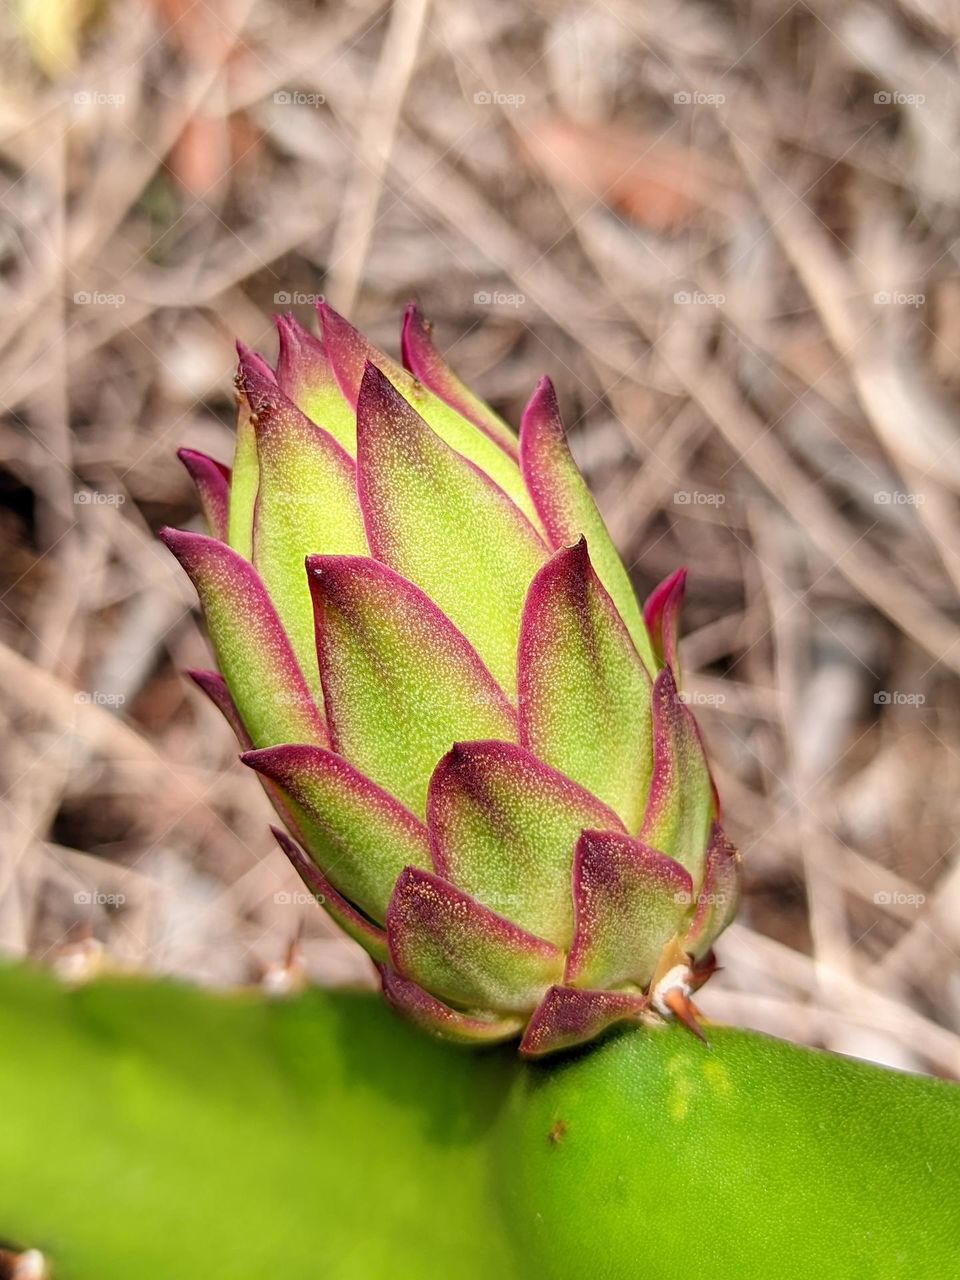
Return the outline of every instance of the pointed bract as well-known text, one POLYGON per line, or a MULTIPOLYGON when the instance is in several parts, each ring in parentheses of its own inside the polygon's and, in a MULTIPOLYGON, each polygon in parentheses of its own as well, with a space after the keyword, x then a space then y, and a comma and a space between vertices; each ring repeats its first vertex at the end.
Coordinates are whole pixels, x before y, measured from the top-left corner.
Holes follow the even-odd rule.
POLYGON ((678 863, 626 835, 587 831, 580 837, 574 857, 573 882, 576 928, 567 961, 565 981, 578 987, 603 988, 630 982, 642 988, 650 982, 664 947, 674 937, 694 898, 691 877, 678 863))
POLYGON ((401 348, 404 365, 416 379, 464 418, 473 423, 503 449, 516 461, 519 455, 517 437, 504 421, 495 413, 456 376, 436 350, 432 335, 433 326, 424 317, 415 303, 410 303, 405 310, 401 338, 401 348))
POLYGON ((223 541, 227 536, 230 469, 224 465, 196 450, 180 448, 177 455, 196 486, 204 515, 210 535, 223 541))
POLYGON ((250 748, 252 744, 224 679, 216 672, 195 669, 184 672, 219 710, 234 732, 240 744, 245 750, 250 748))
POLYGON ((595 571, 614 602, 651 677, 656 671, 656 662, 631 583, 587 486, 570 453, 565 436, 555 391, 549 378, 542 378, 523 414, 520 431, 520 462, 522 475, 553 548, 571 545, 586 537, 595 571))
POLYGON ((368 952, 375 961, 382 963, 387 959, 388 951, 385 933, 368 920, 334 889, 314 864, 280 828, 271 827, 271 831, 307 889, 341 929, 368 952))
POLYGON ((254 513, 259 481, 259 467, 250 401, 245 387, 249 384, 275 380, 273 370, 259 355, 238 342, 239 365, 236 380, 238 403, 237 429, 228 508, 227 543, 245 559, 252 559, 254 513))
POLYGON ((553 986, 547 991, 528 1023, 520 1045, 520 1052, 524 1057, 535 1058, 573 1047, 591 1040, 618 1023, 637 1021, 646 1010, 647 1002, 643 996, 621 992, 577 990, 569 987, 553 986))
POLYGON ((239 359, 239 369, 238 378, 242 380, 252 379, 267 382, 276 382, 276 373, 266 360, 259 353, 254 351, 241 342, 237 340, 236 347, 239 359))
POLYGON ((357 494, 355 464, 333 437, 306 418, 276 386, 258 387, 254 419, 260 476, 254 523, 253 562, 270 595, 313 694, 319 699, 320 689, 315 647, 313 609, 303 566, 307 554, 366 555, 367 545, 357 494))
POLYGON ((593 569, 584 538, 574 546, 560 551, 534 577, 524 606, 518 650, 518 702, 521 742, 540 758, 596 794, 617 812, 629 831, 636 832, 642 819, 646 792, 652 768, 651 715, 651 680, 613 603, 593 569))
POLYGON ((386 374, 396 373, 400 366, 376 348, 341 315, 323 300, 317 307, 324 349, 342 394, 350 405, 355 409, 358 401, 360 388, 366 365, 370 360, 376 361, 386 374))
POLYGON ((416 1026, 437 1038, 464 1045, 494 1044, 516 1037, 523 1028, 523 1019, 517 1016, 494 1017, 473 1015, 455 1010, 444 1004, 415 983, 401 976, 388 965, 380 965, 379 969, 383 992, 389 1004, 416 1026))
POLYGON ((432 873, 407 868, 398 879, 387 915, 387 930, 392 964, 401 974, 446 1000, 469 1009, 495 1008, 509 1013, 532 1010, 548 986, 559 979, 563 965, 563 952, 506 920, 432 873))
MULTIPOLYGON (((233 730, 244 752, 249 752, 253 745, 223 679, 217 673, 193 670, 186 673, 218 708, 233 730)), ((264 791, 274 808, 279 818, 295 831, 298 839, 303 839, 303 828, 305 824, 305 814, 295 815, 292 801, 262 772, 260 778, 264 791)), ((311 750, 305 747, 300 750, 311 750)))
POLYGON ((280 388, 307 418, 325 430, 351 456, 355 455, 356 436, 354 407, 345 397, 336 379, 322 343, 302 327, 291 314, 276 317, 279 341, 279 353, 276 376, 280 388))
POLYGON ((516 739, 516 717, 511 706, 467 640, 421 590, 384 565, 362 557, 311 557, 307 566, 316 615, 318 659, 334 749, 348 757, 358 768, 417 814, 424 814, 428 781, 438 761, 460 735, 516 739))
POLYGON ((715 940, 732 921, 738 908, 741 894, 741 855, 727 837, 719 823, 714 822, 711 828, 705 859, 705 870, 694 913, 687 934, 684 946, 698 962, 708 955, 715 940))
POLYGON ((715 814, 713 786, 698 729, 688 707, 680 700, 672 673, 666 667, 655 680, 652 699, 654 763, 646 809, 639 837, 648 845, 670 856, 687 868, 697 889, 703 877, 707 837, 715 814))
POLYGON ((643 615, 655 655, 661 663, 671 668, 676 682, 680 684, 680 674, 678 648, 679 622, 687 575, 686 568, 681 568, 672 573, 653 590, 644 604, 643 615))
POLYGON ((538 520, 533 504, 522 479, 515 452, 509 451, 453 408, 399 364, 367 341, 345 319, 324 303, 318 307, 324 339, 324 346, 344 396, 353 408, 358 408, 361 387, 368 362, 378 368, 397 392, 427 424, 437 437, 489 476, 535 524, 538 520))
POLYGON ((396 879, 406 865, 427 868, 431 862, 426 828, 406 809, 337 754, 315 746, 285 745, 243 754, 243 762, 274 783, 292 805, 303 844, 328 881, 372 919, 382 923, 396 879))
POLYGON ((371 553, 421 587, 471 642, 501 686, 511 695, 515 686, 517 639, 524 598, 533 575, 546 559, 546 548, 526 518, 488 477, 442 442, 374 365, 367 366, 358 403, 358 485, 371 553))
POLYGON ((570 890, 574 848, 582 830, 588 826, 623 830, 616 814, 594 796, 523 749, 505 742, 459 742, 440 762, 430 782, 427 816, 435 867, 439 873, 495 911, 506 916, 529 931, 564 947, 569 945, 573 930, 573 907, 570 890))
POLYGON ((218 664, 253 745, 270 746, 292 739, 327 746, 327 729, 309 691, 276 612, 258 575, 250 564, 224 544, 201 534, 165 529, 159 535, 180 562, 196 588, 218 664))

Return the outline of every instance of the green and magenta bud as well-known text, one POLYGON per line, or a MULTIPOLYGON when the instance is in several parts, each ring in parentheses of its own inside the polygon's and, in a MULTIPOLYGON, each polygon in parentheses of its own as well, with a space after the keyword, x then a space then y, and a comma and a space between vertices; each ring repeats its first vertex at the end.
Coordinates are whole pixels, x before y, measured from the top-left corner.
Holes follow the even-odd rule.
POLYGON ((334 920, 373 956, 388 1000, 414 1022, 440 1037, 477 1044, 520 1037, 521 1053, 536 1057, 592 1038, 616 1023, 679 1016, 695 1026, 688 997, 714 970, 712 946, 737 909, 741 860, 720 826, 718 803, 696 722, 678 690, 677 640, 685 573, 679 570, 653 591, 643 609, 568 448, 553 387, 542 379, 523 415, 519 437, 447 368, 418 309, 408 307, 402 335, 403 366, 376 349, 329 307, 320 307, 320 339, 281 316, 278 368, 240 348, 236 450, 232 470, 189 449, 179 454, 197 486, 209 535, 169 530, 162 535, 196 587, 220 672, 190 673, 229 721, 285 826, 274 834, 294 867, 334 920))

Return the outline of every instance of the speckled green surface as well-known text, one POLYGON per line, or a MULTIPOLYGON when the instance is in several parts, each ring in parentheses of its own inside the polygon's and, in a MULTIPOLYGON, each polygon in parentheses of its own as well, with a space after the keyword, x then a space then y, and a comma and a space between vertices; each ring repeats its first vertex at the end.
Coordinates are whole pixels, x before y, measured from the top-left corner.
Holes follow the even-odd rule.
POLYGON ((533 580, 524 608, 519 642, 518 679, 521 741, 542 760, 585 787, 614 810, 631 833, 636 834, 643 818, 652 765, 651 720, 651 681, 625 625, 592 566, 585 539, 555 555, 533 580))
POLYGON ((308 569, 318 615, 318 652, 326 699, 326 710, 334 748, 419 817, 424 815, 429 779, 438 761, 458 739, 516 737, 515 712, 465 640, 417 587, 370 558, 311 557, 308 569))

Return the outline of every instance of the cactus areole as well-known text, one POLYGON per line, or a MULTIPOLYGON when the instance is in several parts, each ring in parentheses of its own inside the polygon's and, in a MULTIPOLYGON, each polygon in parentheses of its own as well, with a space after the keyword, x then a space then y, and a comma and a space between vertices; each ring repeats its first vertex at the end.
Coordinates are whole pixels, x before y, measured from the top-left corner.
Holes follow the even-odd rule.
POLYGON ((736 912, 741 860, 721 828, 717 798, 695 720, 678 689, 677 630, 685 574, 679 570, 654 590, 642 608, 565 440, 553 386, 543 378, 523 414, 518 436, 445 365, 416 306, 407 309, 402 334, 403 366, 375 348, 328 306, 320 306, 320 339, 282 315, 277 367, 240 348, 236 447, 232 470, 190 449, 179 454, 198 488, 210 535, 166 529, 162 535, 197 589, 220 672, 190 673, 230 722, 287 828, 275 832, 281 848, 331 917, 374 957, 387 999, 415 1023, 444 1038, 480 1045, 519 1037, 521 1054, 534 1057, 589 1040, 615 1023, 679 1017, 697 1029, 690 995, 714 970, 712 944, 736 912))

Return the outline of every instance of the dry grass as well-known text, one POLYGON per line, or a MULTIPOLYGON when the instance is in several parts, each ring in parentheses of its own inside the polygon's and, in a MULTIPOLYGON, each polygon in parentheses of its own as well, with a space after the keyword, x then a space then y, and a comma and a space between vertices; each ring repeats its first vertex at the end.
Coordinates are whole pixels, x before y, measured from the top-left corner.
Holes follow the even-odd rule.
POLYGON ((366 980, 366 962, 311 909, 280 900, 297 889, 266 831, 267 809, 222 723, 176 672, 206 659, 189 592, 152 531, 194 517, 194 498, 172 452, 184 442, 230 457, 232 337, 273 350, 270 312, 322 292, 391 349, 401 302, 419 296, 451 361, 514 420, 538 374, 555 377, 579 455, 642 593, 680 562, 692 568, 683 657, 734 835, 747 855, 748 897, 703 1002, 708 1014, 919 1070, 960 1077, 960 610, 960 452, 956 422, 960 345, 958 13, 931 0, 854 4, 537 3, 404 0, 309 7, 258 0, 155 0, 152 6, 106 4, 80 26, 75 8, 33 3, 29 38, 7 23, 0 104, 3 423, 0 429, 0 713, 3 723, 0 943, 7 952, 69 962, 91 934, 115 963, 217 982, 248 981, 280 961, 298 928, 306 970, 322 982, 366 980))

